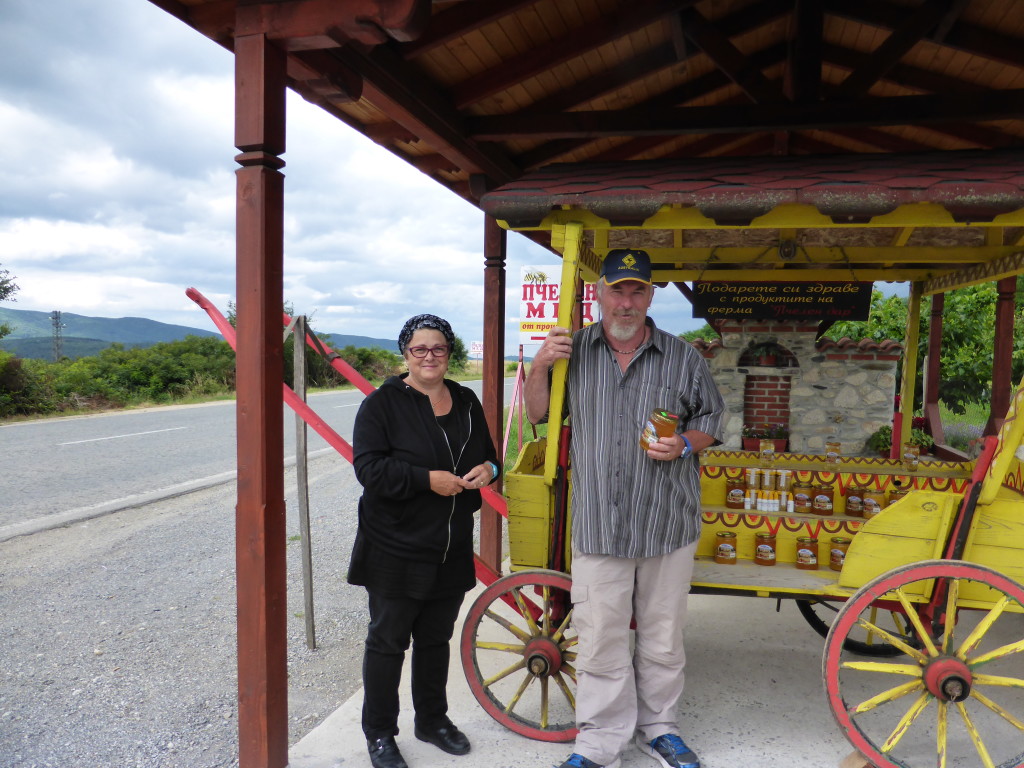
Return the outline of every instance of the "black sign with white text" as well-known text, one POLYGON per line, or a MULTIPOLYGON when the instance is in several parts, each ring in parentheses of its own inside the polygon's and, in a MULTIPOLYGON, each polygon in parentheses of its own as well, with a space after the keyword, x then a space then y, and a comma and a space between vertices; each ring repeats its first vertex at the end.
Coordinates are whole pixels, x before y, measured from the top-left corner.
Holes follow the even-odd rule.
POLYGON ((868 320, 873 282, 765 282, 745 281, 725 282, 695 281, 693 285, 693 317, 708 319, 788 319, 811 320, 868 320))

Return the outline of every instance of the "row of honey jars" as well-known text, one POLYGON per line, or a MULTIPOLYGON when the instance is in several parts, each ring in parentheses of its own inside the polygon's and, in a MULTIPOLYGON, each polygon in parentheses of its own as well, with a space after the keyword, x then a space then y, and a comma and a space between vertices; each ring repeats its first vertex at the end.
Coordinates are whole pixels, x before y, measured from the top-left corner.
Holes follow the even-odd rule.
MULTIPOLYGON (((819 544, 817 537, 798 537, 795 544, 796 548, 794 565, 798 570, 818 570, 819 544)), ((777 560, 776 535, 769 532, 758 532, 755 536, 755 546, 753 556, 753 563, 763 566, 774 566, 777 560)), ((714 561, 721 564, 736 564, 738 556, 736 532, 719 530, 716 534, 714 561)), ((831 570, 840 571, 845 561, 845 556, 851 541, 848 537, 837 536, 831 538, 830 543, 828 563, 831 570)))

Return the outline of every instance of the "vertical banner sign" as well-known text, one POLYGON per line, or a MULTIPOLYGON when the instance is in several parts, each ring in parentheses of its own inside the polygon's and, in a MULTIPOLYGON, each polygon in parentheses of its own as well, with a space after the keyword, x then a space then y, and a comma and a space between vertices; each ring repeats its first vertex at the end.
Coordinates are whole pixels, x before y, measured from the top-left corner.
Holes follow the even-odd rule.
MULTIPOLYGON (((543 342, 551 328, 556 324, 559 299, 559 279, 561 271, 559 265, 544 265, 521 267, 522 286, 519 317, 520 321, 520 344, 538 346, 543 342)), ((594 323, 593 311, 596 297, 594 284, 587 283, 584 287, 584 296, 579 305, 582 311, 584 326, 594 323)))

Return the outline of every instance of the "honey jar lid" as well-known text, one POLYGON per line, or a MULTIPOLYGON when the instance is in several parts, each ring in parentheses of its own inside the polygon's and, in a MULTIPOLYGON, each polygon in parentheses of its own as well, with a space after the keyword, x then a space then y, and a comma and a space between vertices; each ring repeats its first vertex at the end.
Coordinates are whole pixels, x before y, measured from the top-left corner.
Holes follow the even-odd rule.
POLYGON ((851 538, 847 537, 835 536, 837 537, 832 537, 831 542, 838 544, 842 544, 846 543, 847 544, 851 542, 851 538))
POLYGON ((773 539, 777 536, 770 532, 759 532, 755 534, 757 539, 773 539))
POLYGON ((800 543, 809 544, 813 543, 817 543, 817 538, 813 537, 800 537, 796 540, 800 543))
POLYGON ((736 537, 736 533, 729 531, 718 531, 715 536, 726 538, 731 538, 736 537))

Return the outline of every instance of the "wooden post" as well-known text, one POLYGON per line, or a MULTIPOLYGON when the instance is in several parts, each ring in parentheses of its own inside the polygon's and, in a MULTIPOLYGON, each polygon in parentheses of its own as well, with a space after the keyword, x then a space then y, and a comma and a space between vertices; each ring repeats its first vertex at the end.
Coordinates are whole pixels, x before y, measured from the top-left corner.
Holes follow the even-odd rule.
POLYGON ((985 435, 996 435, 1006 417, 1010 402, 1013 384, 1012 379, 1012 358, 1013 350, 1016 277, 1006 277, 997 282, 997 299, 995 320, 990 415, 984 431, 985 435))
MULTIPOLYGON (((485 216, 484 261, 484 325, 483 392, 482 402, 492 439, 497 447, 503 444, 502 435, 504 396, 504 334, 507 232, 491 216, 485 216)), ((481 510, 479 558, 495 572, 499 572, 502 559, 502 517, 485 502, 481 510)), ((500 491, 501 480, 495 488, 500 491)))
POLYGON ((926 365, 924 373, 923 388, 923 413, 929 433, 938 445, 945 442, 938 402, 939 402, 939 384, 941 373, 941 361, 944 301, 945 294, 939 293, 931 296, 931 305, 926 365))
MULTIPOLYGON (((312 551, 309 509, 308 466, 308 428, 303 418, 297 412, 295 416, 296 436, 296 472, 298 511, 300 529, 304 601, 304 616, 307 648, 316 649, 315 623, 312 572, 312 551)), ((293 356, 294 382, 293 390, 304 403, 307 399, 306 350, 307 317, 298 315, 294 320, 293 356)))
POLYGON ((922 293, 922 282, 913 282, 910 289, 901 385, 901 404, 902 422, 897 421, 894 425, 890 458, 897 458, 901 457, 903 444, 909 440, 911 431, 914 408, 915 381, 918 355, 919 328, 922 293))
POLYGON ((285 149, 285 54, 260 34, 235 37, 236 106, 235 143, 241 153, 235 158, 241 167, 236 172, 237 405, 237 461, 236 558, 239 710, 239 761, 241 768, 283 768, 288 761, 285 526, 282 393, 283 353, 281 326, 283 251, 283 162, 279 156, 285 149))

